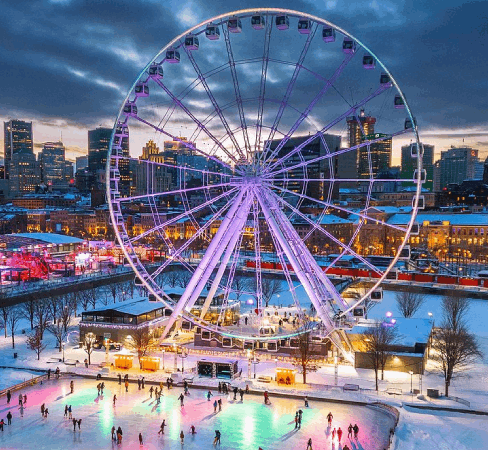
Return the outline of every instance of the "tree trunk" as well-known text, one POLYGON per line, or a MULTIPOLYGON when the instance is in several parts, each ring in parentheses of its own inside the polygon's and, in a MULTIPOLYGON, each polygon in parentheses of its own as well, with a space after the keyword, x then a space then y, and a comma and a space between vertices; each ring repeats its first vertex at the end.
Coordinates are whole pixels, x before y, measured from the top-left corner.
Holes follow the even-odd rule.
POLYGON ((14 350, 15 346, 14 333, 12 330, 12 347, 14 350))
POLYGON ((306 379, 307 373, 306 368, 303 368, 303 374, 302 372, 303 379, 303 383, 306 384, 306 379))
POLYGON ((378 392, 379 387, 378 386, 378 371, 379 370, 375 369, 375 383, 376 391, 378 392))
POLYGON ((91 363, 91 355, 92 354, 88 353, 88 365, 92 364, 91 363))
POLYGON ((445 396, 448 397, 449 395, 449 386, 450 382, 446 380, 445 383, 445 396))

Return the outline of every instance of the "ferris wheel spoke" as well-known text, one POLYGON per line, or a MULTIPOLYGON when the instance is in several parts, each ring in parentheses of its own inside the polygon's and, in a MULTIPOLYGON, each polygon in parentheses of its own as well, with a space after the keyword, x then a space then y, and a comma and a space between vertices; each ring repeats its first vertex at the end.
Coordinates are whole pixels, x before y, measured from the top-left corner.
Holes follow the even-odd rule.
POLYGON ((154 232, 174 223, 181 219, 186 217, 191 214, 207 207, 211 204, 223 198, 228 196, 237 190, 237 188, 233 188, 233 189, 221 194, 214 198, 202 204, 196 206, 188 211, 186 211, 168 220, 162 224, 152 228, 130 239, 131 243, 135 242, 149 235, 154 232))
POLYGON ((336 210, 347 213, 347 214, 357 216, 374 223, 388 227, 404 233, 408 230, 407 229, 379 220, 360 212, 356 212, 339 206, 334 204, 315 199, 306 195, 297 193, 287 189, 278 186, 272 185, 267 185, 272 189, 277 189, 281 191, 298 197, 302 197, 307 200, 310 200, 314 202, 336 210))
POLYGON ((280 122, 288 103, 304 61, 317 28, 315 24, 312 32, 308 34, 304 45, 302 49, 298 60, 295 66, 294 72, 288 84, 287 89, 279 107, 278 112, 275 118, 267 140, 268 145, 266 149, 264 149, 262 157, 260 157, 260 161, 266 161, 270 143, 273 139, 280 122))
POLYGON ((256 268, 255 272, 256 278, 256 294, 255 294, 257 310, 258 310, 258 315, 262 320, 263 316, 263 311, 262 302, 263 298, 262 281, 261 251, 260 229, 259 222, 259 212, 258 208, 257 199, 254 197, 253 202, 252 210, 253 214, 254 236, 255 258, 255 264, 256 268))
POLYGON ((221 218, 225 212, 232 204, 232 200, 237 199, 238 195, 235 195, 233 199, 225 204, 220 210, 215 213, 210 220, 206 222, 203 226, 198 228, 195 234, 186 240, 184 244, 172 255, 172 259, 169 259, 162 264, 153 274, 153 278, 159 275, 167 266, 171 264, 172 260, 180 258, 181 254, 189 248, 193 242, 200 238, 211 226, 214 222, 221 218))
POLYGON ((244 145, 246 152, 246 156, 249 158, 251 150, 248 133, 247 125, 243 107, 242 98, 239 85, 235 62, 228 30, 226 26, 222 26, 229 61, 229 65, 234 87, 235 95, 236 98, 240 121, 244 139, 244 145))
MULTIPOLYGON (((287 166, 274 172, 267 173, 267 177, 271 177, 284 172, 293 170, 306 165, 310 165, 323 160, 330 159, 336 156, 362 148, 372 144, 396 137, 412 131, 409 129, 379 137, 351 147, 338 150, 306 161, 292 166, 287 166)), ((286 157, 290 157, 298 151, 299 151, 309 143, 318 137, 318 133, 298 146, 292 151, 286 157)), ((275 167, 277 163, 275 163, 268 169, 275 167)), ((286 159, 284 156, 281 160, 286 159)))
POLYGON ((233 159, 233 156, 208 129, 205 125, 203 125, 179 99, 159 80, 154 80, 178 106, 180 108, 184 111, 197 126, 201 130, 231 159, 233 159))
POLYGON ((380 85, 375 91, 360 101, 355 104, 335 119, 329 123, 316 133, 312 135, 302 143, 297 146, 290 152, 288 154, 278 158, 277 160, 273 162, 267 167, 266 172, 268 173, 285 160, 291 157, 320 136, 321 136, 327 131, 334 126, 339 123, 350 115, 373 99, 378 96, 389 88, 384 85, 380 85))
POLYGON ((349 62, 350 62, 356 53, 351 54, 347 54, 343 61, 334 73, 301 114, 297 121, 293 125, 288 132, 271 153, 264 162, 266 165, 270 165, 275 157, 279 154, 280 151, 293 135, 299 127, 311 112, 317 103, 326 93, 333 84, 342 73, 349 62))
POLYGON ((357 253, 350 247, 343 243, 329 232, 314 222, 310 219, 304 214, 280 197, 275 194, 273 194, 278 202, 282 204, 286 208, 291 210, 305 221, 316 230, 322 233, 328 238, 347 252, 359 259, 361 262, 377 273, 381 276, 385 272, 383 272, 368 261, 363 257, 357 253))
MULTIPOLYGON (((260 148, 261 137, 263 118, 265 99, 266 85, 269 60, 269 50, 272 27, 272 21, 267 16, 266 21, 266 26, 263 50, 263 57, 261 71, 261 76, 259 97, 257 114, 256 129, 254 149, 254 153, 259 152, 260 148)), ((253 155, 253 161, 255 159, 253 155)))
POLYGON ((174 141, 178 142, 191 150, 195 151, 212 160, 222 166, 223 166, 229 170, 233 170, 232 166, 231 166, 220 159, 214 156, 210 155, 206 153, 202 150, 198 148, 190 142, 183 140, 176 136, 169 133, 162 128, 157 126, 146 120, 138 116, 132 116, 138 121, 169 137, 174 141))
POLYGON ((153 193, 148 193, 140 195, 120 198, 116 201, 120 203, 132 201, 134 200, 138 200, 151 197, 155 197, 173 195, 184 194, 190 192, 194 192, 198 191, 224 187, 228 187, 231 185, 228 183, 223 183, 221 184, 210 185, 191 188, 177 189, 177 190, 153 193))
MULTIPOLYGON (((235 137, 232 133, 230 129, 229 125, 212 92, 209 87, 205 77, 202 72, 200 68, 196 62, 191 51, 184 47, 189 59, 192 64, 197 75, 201 82, 202 86, 206 92, 208 97, 212 104, 223 125, 226 132, 229 136, 240 158, 245 159, 245 156, 240 146, 235 137)), ((232 160, 235 164, 237 162, 237 158, 233 155, 232 160)))

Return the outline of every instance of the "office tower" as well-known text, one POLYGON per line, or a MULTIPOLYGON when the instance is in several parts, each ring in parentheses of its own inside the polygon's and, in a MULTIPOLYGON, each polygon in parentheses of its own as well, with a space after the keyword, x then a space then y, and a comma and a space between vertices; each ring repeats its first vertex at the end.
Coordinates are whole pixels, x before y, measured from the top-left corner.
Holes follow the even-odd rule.
MULTIPOLYGON (((307 183, 307 188, 304 194, 314 199, 321 200, 327 200, 329 192, 330 183, 327 180, 331 178, 331 171, 333 174, 335 170, 333 158, 324 158, 324 159, 311 163, 306 166, 306 176, 303 167, 294 168, 282 173, 283 178, 290 180, 286 183, 284 182, 282 186, 288 190, 296 193, 301 194, 304 185, 303 181, 293 181, 294 178, 303 180, 305 178, 317 180, 324 179, 324 181, 311 181, 307 183)), ((288 157, 286 156, 293 151, 293 149, 307 140, 310 136, 296 137, 291 137, 279 151, 273 161, 283 158, 282 162, 285 168, 297 165, 304 161, 308 161, 325 155, 329 152, 333 152, 340 148, 341 142, 341 137, 334 135, 324 134, 324 140, 328 148, 328 150, 324 144, 321 138, 317 137, 298 152, 288 157)), ((270 152, 277 148, 282 139, 278 139, 265 144, 265 148, 270 148, 270 152)), ((288 193, 287 197, 290 202, 296 203, 299 197, 288 193)), ((334 184, 334 188, 339 189, 338 184, 334 184)))
POLYGON ((84 156, 82 156, 76 157, 76 171, 88 168, 88 156, 86 155, 84 156))
POLYGON ((467 147, 458 148, 451 146, 451 149, 441 152, 441 158, 439 162, 440 182, 440 190, 452 183, 459 184, 465 180, 474 179, 475 177, 478 160, 478 150, 467 147))
POLYGON ((41 181, 48 186, 58 185, 66 181, 65 172, 65 148, 62 142, 48 142, 43 144, 43 150, 38 154, 38 158, 41 174, 41 181))
MULTIPOLYGON (((426 181, 423 186, 429 190, 433 190, 434 170, 434 145, 422 144, 424 150, 423 153, 422 167, 426 170, 426 181)), ((412 158, 411 153, 411 145, 401 146, 401 177, 404 179, 413 179, 414 171, 417 167, 417 158, 412 158)))
POLYGON ((13 197, 26 194, 27 193, 34 192, 41 182, 41 175, 40 166, 33 153, 14 153, 9 162, 9 177, 10 195, 13 197))
POLYGON ((16 154, 33 154, 33 145, 32 122, 27 122, 20 120, 11 120, 4 123, 4 151, 5 179, 9 178, 10 161, 12 160, 12 156, 16 154))
POLYGON ((160 153, 160 149, 159 148, 153 140, 149 140, 146 144, 146 145, 142 150, 142 156, 138 159, 145 160, 153 160, 153 157, 158 155, 160 153))

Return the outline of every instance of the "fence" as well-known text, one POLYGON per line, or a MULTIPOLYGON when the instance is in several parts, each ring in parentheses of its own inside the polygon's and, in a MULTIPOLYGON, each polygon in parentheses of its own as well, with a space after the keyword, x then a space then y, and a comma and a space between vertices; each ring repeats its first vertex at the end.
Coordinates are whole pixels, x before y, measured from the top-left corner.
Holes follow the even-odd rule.
POLYGON ((460 403, 466 406, 470 407, 470 402, 461 398, 452 396, 448 396, 447 399, 452 400, 456 402, 460 403))
POLYGON ((11 386, 5 389, 0 391, 0 396, 6 395, 7 391, 11 391, 12 392, 17 391, 26 387, 36 385, 34 384, 41 383, 42 385, 42 381, 46 381, 48 377, 46 373, 43 375, 36 377, 34 377, 21 383, 11 386))

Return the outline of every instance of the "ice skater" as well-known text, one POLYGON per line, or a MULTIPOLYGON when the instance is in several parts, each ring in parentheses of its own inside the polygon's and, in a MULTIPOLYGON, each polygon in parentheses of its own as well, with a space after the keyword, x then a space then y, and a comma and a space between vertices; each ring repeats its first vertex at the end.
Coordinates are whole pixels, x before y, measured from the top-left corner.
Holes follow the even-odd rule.
POLYGON ((103 397, 103 389, 104 391, 105 386, 104 382, 102 382, 101 385, 101 394, 103 397))
MULTIPOLYGON (((45 418, 47 418, 49 414, 49 412, 48 408, 45 408, 44 415, 45 418)), ((21 409, 21 414, 23 414, 23 405, 21 409)))
POLYGON ((305 407, 309 407, 308 397, 305 396, 304 401, 304 405, 305 407))
POLYGON ((164 434, 164 429, 166 425, 165 420, 164 418, 163 421, 160 426, 160 430, 158 431, 158 435, 160 434, 164 434))
POLYGON ((234 401, 238 399, 237 398, 238 388, 236 387, 234 387, 233 392, 234 396, 233 399, 234 401))
POLYGON ((121 385, 121 375, 119 372, 118 377, 118 384, 121 385))
POLYGON ((215 430, 215 437, 213 443, 213 445, 220 444, 221 434, 219 430, 215 430))
POLYGON ((329 412, 327 416, 328 426, 329 427, 331 427, 333 416, 331 412, 329 412))
POLYGON ((41 416, 44 417, 45 408, 45 404, 43 403, 40 408, 41 412, 41 416))
MULTIPOLYGON (((150 389, 149 388, 150 397, 151 399, 154 391, 154 387, 152 385, 150 389)), ((157 392, 157 387, 156 390, 157 392)))
POLYGON ((139 377, 137 381, 138 383, 138 390, 142 389, 141 388, 141 380, 139 377))
POLYGON ((265 391, 263 395, 264 397, 264 402, 266 405, 270 403, 269 400, 269 396, 268 391, 265 391))
POLYGON ((116 395, 117 394, 114 394, 113 399, 113 405, 115 408, 117 398, 116 395))
POLYGON ((213 395, 210 390, 209 390, 207 394, 207 399, 209 402, 212 395, 213 397, 213 395))
POLYGON ((100 396, 101 384, 102 383, 98 383, 97 386, 97 395, 100 396))
POLYGON ((222 385, 220 381, 218 384, 218 393, 221 394, 222 392, 222 385))
POLYGON ((119 444, 123 443, 122 442, 123 435, 121 427, 119 426, 117 430, 117 443, 119 444))
POLYGON ((23 401, 24 407, 26 405, 27 401, 27 397, 25 394, 23 397, 23 401))
POLYGON ((334 428, 332 432, 332 441, 336 440, 335 439, 336 433, 336 429, 334 428))
POLYGON ((180 401, 180 406, 183 407, 184 405, 184 396, 182 392, 178 398, 180 401))
POLYGON ((357 439, 358 439, 359 428, 357 424, 355 424, 353 428, 354 434, 354 438, 357 439))
POLYGON ((12 415, 10 411, 9 411, 6 417, 7 417, 7 424, 10 425, 11 425, 12 419, 12 415))
POLYGON ((73 394, 74 390, 74 382, 72 379, 70 382, 70 386, 71 394, 73 394))
POLYGON ((351 439, 352 439, 353 435, 353 427, 351 423, 350 423, 348 427, 348 438, 351 439))
POLYGON ((181 430, 180 435, 181 444, 183 445, 184 443, 184 434, 183 430, 181 430))
POLYGON ((9 404, 11 399, 11 392, 12 391, 8 390, 6 395, 7 397, 7 404, 9 404))
POLYGON ((142 433, 139 433, 139 442, 140 446, 143 446, 143 440, 142 433))
POLYGON ((75 433, 77 422, 77 421, 74 417, 72 420, 73 426, 73 430, 75 433))
MULTIPOLYGON (((24 406, 22 403, 19 407, 20 412, 21 416, 22 417, 23 417, 24 411, 24 406)), ((45 413, 45 417, 47 417, 47 409, 46 407, 45 413)))
POLYGON ((116 429, 114 425, 111 430, 111 437, 112 441, 116 441, 117 437, 116 439, 116 429))
POLYGON ((306 450, 313 450, 312 445, 312 438, 308 438, 310 439, 308 440, 306 450))
POLYGON ((19 394, 19 406, 22 405, 23 401, 23 397, 22 394, 19 394))
POLYGON ((240 401, 243 402, 244 390, 243 392, 242 387, 239 391, 240 397, 240 401))
POLYGON ((337 431, 337 434, 339 445, 341 444, 341 440, 343 432, 340 427, 339 427, 337 431))
POLYGON ((191 425, 190 428, 190 432, 192 435, 196 434, 196 429, 194 425, 191 425))
POLYGON ((4 431, 4 427, 5 423, 3 419, 1 419, 0 422, 0 431, 4 432, 2 431, 4 431))
POLYGON ((65 405, 64 413, 64 417, 67 418, 68 418, 68 405, 65 405))
POLYGON ((298 429, 298 421, 299 417, 298 416, 298 412, 296 412, 294 420, 295 422, 295 429, 298 429))
POLYGON ((72 407, 70 404, 68 408, 68 412, 69 414, 68 419, 72 419, 72 407))
POLYGON ((218 412, 217 411, 217 407, 218 405, 217 400, 214 400, 213 406, 214 408, 214 413, 218 412))
POLYGON ((145 389, 145 380, 144 376, 142 376, 141 385, 142 389, 145 389))
POLYGON ((219 411, 223 410, 222 409, 222 399, 219 398, 218 401, 218 403, 219 411))
POLYGON ((80 419, 77 421, 79 432, 81 429, 81 425, 82 419, 80 419))
POLYGON ((128 389, 129 383, 127 379, 125 381, 125 387, 127 393, 128 391, 128 389))

